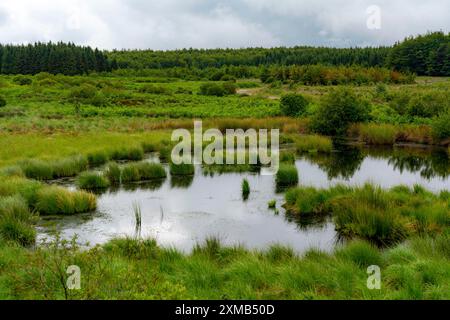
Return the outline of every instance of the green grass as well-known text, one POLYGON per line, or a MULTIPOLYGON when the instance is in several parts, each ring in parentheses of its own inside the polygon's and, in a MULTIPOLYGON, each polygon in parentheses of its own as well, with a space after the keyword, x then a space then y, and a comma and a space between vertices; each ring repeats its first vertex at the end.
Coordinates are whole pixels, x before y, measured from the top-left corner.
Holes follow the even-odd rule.
POLYGON ((121 182, 123 183, 143 181, 155 179, 165 179, 167 175, 164 167, 160 164, 144 162, 138 163, 133 163, 126 165, 121 168, 121 182))
POLYGON ((38 212, 42 215, 71 215, 81 213, 85 213, 93 211, 96 209, 96 198, 93 194, 82 191, 70 191, 64 188, 55 186, 50 186, 43 188, 37 192, 37 201, 35 207, 38 212))
POLYGON ((359 132, 359 139, 368 144, 375 145, 393 145, 397 138, 398 130, 395 126, 391 125, 386 125, 366 124, 368 125, 361 126, 359 132))
POLYGON ((89 166, 93 167, 103 165, 109 161, 109 156, 107 152, 103 150, 98 150, 100 151, 94 151, 92 152, 87 154, 87 158, 89 165, 89 166))
POLYGON ((143 148, 140 146, 138 147, 125 147, 111 151, 110 158, 112 160, 125 160, 136 161, 143 160, 144 158, 144 152, 143 148))
POLYGON ((100 248, 95 248, 87 251, 69 247, 53 246, 49 249, 41 248, 33 251, 0 243, 0 267, 2 282, 1 299, 29 299, 45 297, 49 299, 189 299, 292 299, 296 300, 347 299, 449 299, 450 268, 448 235, 441 235, 434 238, 415 238, 406 244, 383 250, 361 241, 351 243, 333 253, 311 250, 300 256, 294 253, 292 249, 275 245, 262 251, 248 250, 242 247, 225 247, 215 238, 197 246, 191 254, 184 254, 172 248, 160 248, 154 240, 114 239, 100 248), (83 270, 82 290, 65 292, 59 277, 60 271, 75 263, 83 270), (382 269, 381 290, 371 290, 367 288, 367 267, 374 264, 382 269))
POLYGON ((270 209, 276 209, 276 207, 277 201, 275 200, 271 200, 270 202, 269 200, 268 207, 270 209))
POLYGON ((317 189, 309 187, 302 187, 290 190, 286 194, 286 208, 292 213, 299 215, 331 214, 338 231, 342 236, 363 238, 380 245, 387 245, 404 240, 412 235, 418 235, 439 234, 445 232, 450 224, 449 200, 429 192, 417 185, 412 189, 405 186, 398 186, 386 191, 370 184, 357 188, 350 188, 342 186, 338 186, 327 189, 317 189))
POLYGON ((281 163, 278 171, 276 175, 276 182, 277 186, 281 187, 285 187, 294 186, 298 184, 299 180, 298 172, 296 166, 294 165, 285 164, 281 163))
POLYGON ((311 153, 317 153, 315 152, 324 153, 330 153, 333 147, 332 140, 327 137, 315 135, 302 135, 294 139, 297 152, 302 153, 306 152, 311 153))
POLYGON ((104 170, 104 175, 108 180, 111 185, 119 185, 121 182, 121 169, 117 163, 113 162, 110 162, 106 167, 105 172, 104 170))
POLYGON ((75 176, 82 171, 86 170, 88 167, 88 161, 85 157, 81 156, 72 156, 74 157, 65 158, 58 160, 53 160, 47 161, 39 160, 35 159, 25 160, 19 163, 19 167, 20 166, 25 176, 31 179, 42 180, 48 180, 75 176))
POLYGON ((25 199, 20 196, 14 196, 10 197, 0 197, 0 239, 17 243, 22 246, 29 246, 35 244, 36 232, 34 225, 36 216, 31 213, 25 199))
POLYGON ((106 178, 101 174, 93 172, 82 172, 77 178, 77 179, 76 183, 78 188, 88 190, 94 190, 105 189, 109 187, 110 183, 108 179, 106 178))

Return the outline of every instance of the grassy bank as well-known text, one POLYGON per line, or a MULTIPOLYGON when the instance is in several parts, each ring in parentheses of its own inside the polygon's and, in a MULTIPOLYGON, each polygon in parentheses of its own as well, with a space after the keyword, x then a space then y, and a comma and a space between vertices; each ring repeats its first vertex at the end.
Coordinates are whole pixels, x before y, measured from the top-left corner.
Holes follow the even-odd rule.
POLYGON ((273 246, 264 251, 252 251, 239 247, 223 247, 217 240, 210 240, 198 247, 188 256, 174 249, 163 249, 150 239, 145 241, 126 239, 114 240, 103 246, 86 251, 79 251, 68 243, 50 246, 32 251, 0 242, 0 299, 7 299, 305 299, 450 299, 450 242, 448 236, 443 235, 435 238, 414 238, 406 243, 387 250, 380 250, 365 242, 354 242, 330 254, 312 249, 302 256, 297 256, 291 249, 278 246, 273 246), (78 265, 81 271, 81 290, 68 290, 65 286, 66 269, 70 265, 78 265), (367 285, 367 268, 371 265, 378 265, 381 270, 381 290, 368 290, 367 285))

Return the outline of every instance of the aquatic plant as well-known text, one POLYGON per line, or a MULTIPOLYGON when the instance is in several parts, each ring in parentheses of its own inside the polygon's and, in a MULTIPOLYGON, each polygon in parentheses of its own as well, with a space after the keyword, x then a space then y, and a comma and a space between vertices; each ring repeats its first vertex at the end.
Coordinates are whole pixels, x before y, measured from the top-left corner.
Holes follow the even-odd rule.
POLYGON ((247 200, 249 196, 250 192, 250 187, 249 183, 247 179, 244 179, 242 183, 242 195, 244 200, 247 200))
POLYGON ((297 152, 302 153, 306 152, 313 153, 317 152, 322 153, 331 153, 333 147, 332 140, 328 137, 321 136, 317 135, 301 135, 301 136, 294 138, 295 145, 297 152))

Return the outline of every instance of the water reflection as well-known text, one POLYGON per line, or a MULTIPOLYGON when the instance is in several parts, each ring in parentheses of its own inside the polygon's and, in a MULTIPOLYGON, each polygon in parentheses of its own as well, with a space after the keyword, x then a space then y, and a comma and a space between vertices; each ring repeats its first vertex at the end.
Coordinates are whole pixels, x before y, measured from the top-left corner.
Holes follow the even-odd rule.
MULTIPOLYGON (((276 190, 275 177, 260 175, 254 167, 236 166, 231 168, 197 167, 195 176, 176 177, 160 180, 129 184, 109 189, 98 195, 98 212, 93 214, 42 220, 39 230, 39 238, 50 236, 56 227, 64 238, 69 239, 78 233, 80 243, 89 242, 93 245, 103 243, 114 237, 123 236, 136 236, 136 216, 133 212, 133 204, 139 203, 142 219, 139 224, 142 237, 153 237, 163 246, 174 246, 181 250, 189 251, 198 243, 211 236, 220 238, 225 245, 243 245, 250 248, 263 248, 275 243, 290 246, 300 253, 313 247, 330 251, 339 239, 331 216, 301 217, 287 214, 281 206, 284 202, 284 190, 276 190), (242 179, 249 180, 251 192, 246 202, 242 198, 242 179), (277 211, 269 209, 267 204, 275 199, 277 204, 277 211)), ((439 149, 410 150, 405 148, 368 148, 339 145, 331 155, 309 154, 296 160, 301 184, 325 188, 338 183, 360 185, 368 181, 387 187, 403 184, 409 185, 420 184, 434 192, 450 188, 448 154, 439 149)), ((74 188, 73 181, 60 181, 70 188, 74 188)))

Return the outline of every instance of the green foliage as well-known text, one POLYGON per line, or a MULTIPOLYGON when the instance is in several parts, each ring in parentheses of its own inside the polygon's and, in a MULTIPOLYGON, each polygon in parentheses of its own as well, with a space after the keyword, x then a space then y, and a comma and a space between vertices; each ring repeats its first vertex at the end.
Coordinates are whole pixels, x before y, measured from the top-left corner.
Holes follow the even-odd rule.
POLYGON ((302 95, 298 94, 286 94, 281 97, 280 104, 280 108, 283 115, 292 117, 301 116, 304 114, 309 104, 308 100, 302 95))
POLYGON ((102 165, 108 162, 109 160, 109 156, 107 152, 105 151, 93 151, 95 152, 88 153, 87 156, 87 161, 88 159, 89 166, 97 166, 102 165))
POLYGON ((54 160, 46 161, 34 159, 26 160, 20 162, 19 165, 26 177, 33 179, 40 180, 48 180, 67 177, 72 177, 83 171, 87 169, 88 163, 86 158, 82 156, 72 156, 74 157, 64 158, 60 160, 54 160))
MULTIPOLYGON (((109 61, 103 52, 89 47, 80 47, 73 44, 60 43, 36 43, 32 45, 0 45, 1 74, 34 74, 41 73, 38 78, 40 80, 47 78, 48 73, 71 75, 87 73, 91 71, 95 71, 99 72, 110 71, 118 66, 114 61, 109 61)), ((30 79, 19 75, 19 85, 31 84, 30 79), (21 79, 27 79, 24 84, 21 79)))
POLYGON ((19 75, 15 77, 14 76, 13 81, 14 83, 19 85, 22 86, 31 85, 33 81, 30 77, 28 77, 21 75, 19 75))
POLYGON ((8 104, 7 103, 6 99, 2 96, 0 96, 0 108, 3 107, 4 107, 8 104))
POLYGON ((440 31, 414 37, 410 37, 395 45, 392 49, 387 60, 387 64, 397 70, 414 72, 419 75, 446 76, 450 76, 450 52, 450 35, 440 31))
POLYGON ((331 139, 329 137, 325 137, 316 135, 300 135, 302 136, 294 137, 294 141, 297 152, 302 153, 308 152, 309 153, 331 153, 333 148, 333 144, 331 139))
POLYGON ((436 139, 441 140, 448 139, 450 136, 450 112, 448 113, 435 118, 432 123, 432 131, 433 135, 436 139))
POLYGON ((311 126, 314 131, 326 135, 340 135, 345 134, 350 124, 354 123, 367 121, 369 119, 370 109, 368 102, 358 97, 350 88, 333 89, 329 94, 322 99, 320 105, 312 119, 311 126))
POLYGON ((145 85, 139 89, 139 92, 149 94, 168 94, 170 93, 166 87, 161 86, 157 86, 150 84, 146 84, 148 85, 145 85))
POLYGON ((94 106, 99 107, 106 105, 107 101, 105 97, 102 93, 97 90, 97 88, 92 85, 88 84, 82 84, 81 86, 73 88, 69 93, 68 98, 71 101, 75 103, 89 104, 94 106))
POLYGON ((216 96, 220 97, 228 95, 232 95, 236 93, 236 86, 234 83, 230 82, 226 82, 222 84, 214 83, 205 83, 200 86, 200 92, 198 92, 202 95, 211 96, 216 96))
POLYGON ((108 180, 102 175, 98 173, 90 172, 83 172, 78 176, 77 180, 77 184, 78 188, 88 190, 95 190, 104 189, 108 188, 110 184, 108 180))

